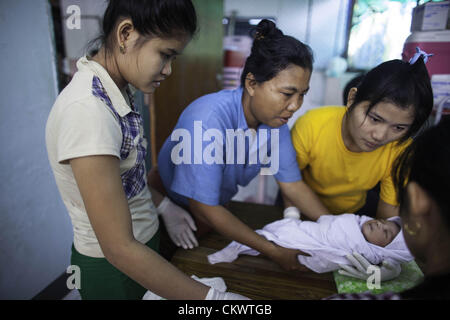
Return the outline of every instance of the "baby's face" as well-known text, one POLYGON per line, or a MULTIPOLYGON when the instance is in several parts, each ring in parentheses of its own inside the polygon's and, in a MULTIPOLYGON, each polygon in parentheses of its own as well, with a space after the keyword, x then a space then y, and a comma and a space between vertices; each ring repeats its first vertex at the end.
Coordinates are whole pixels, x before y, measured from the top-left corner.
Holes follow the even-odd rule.
POLYGON ((374 219, 368 221, 363 224, 362 228, 362 232, 367 241, 371 243, 379 246, 384 247, 390 243, 400 231, 400 227, 394 222, 380 219, 374 219))

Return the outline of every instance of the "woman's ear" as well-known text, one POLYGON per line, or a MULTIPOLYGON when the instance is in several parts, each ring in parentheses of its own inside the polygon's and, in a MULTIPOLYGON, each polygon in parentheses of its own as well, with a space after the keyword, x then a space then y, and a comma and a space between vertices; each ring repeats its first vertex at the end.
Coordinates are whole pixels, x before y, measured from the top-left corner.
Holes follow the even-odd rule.
POLYGON ((356 87, 352 87, 349 91, 347 101, 347 107, 350 107, 353 103, 354 102, 357 91, 357 89, 356 87))
POLYGON ((134 26, 131 20, 132 19, 124 19, 124 20, 120 22, 117 28, 117 32, 116 36, 118 41, 119 47, 123 48, 124 49, 128 47, 130 47, 129 42, 133 40, 136 40, 136 34, 134 26))
POLYGON ((255 87, 257 84, 257 83, 254 76, 250 71, 246 76, 245 81, 245 88, 250 96, 253 96, 255 91, 255 87))

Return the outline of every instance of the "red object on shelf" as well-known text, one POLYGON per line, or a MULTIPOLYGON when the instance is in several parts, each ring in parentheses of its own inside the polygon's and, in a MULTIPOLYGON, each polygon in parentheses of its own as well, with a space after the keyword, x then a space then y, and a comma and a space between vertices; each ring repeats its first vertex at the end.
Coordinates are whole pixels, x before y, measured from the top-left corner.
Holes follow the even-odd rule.
POLYGON ((403 48, 402 59, 407 62, 416 53, 415 48, 418 47, 425 52, 435 54, 428 61, 426 65, 430 77, 435 74, 450 74, 450 30, 445 30, 442 31, 413 32, 406 40, 403 48))
POLYGON ((224 55, 224 66, 227 67, 234 67, 243 68, 247 57, 245 53, 238 51, 229 50, 225 50, 224 55))
POLYGON ((240 77, 247 58, 250 53, 253 40, 249 37, 245 36, 228 36, 224 38, 224 49, 223 66, 224 64, 223 72, 222 85, 224 89, 233 89, 239 87, 240 83, 240 77))

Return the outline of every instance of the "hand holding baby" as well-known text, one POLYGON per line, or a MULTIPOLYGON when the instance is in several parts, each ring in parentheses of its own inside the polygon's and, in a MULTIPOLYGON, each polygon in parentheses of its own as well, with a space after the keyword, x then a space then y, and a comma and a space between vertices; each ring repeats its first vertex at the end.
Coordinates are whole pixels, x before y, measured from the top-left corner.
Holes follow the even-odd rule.
POLYGON ((365 280, 367 280, 371 275, 369 267, 378 267, 380 270, 380 281, 386 281, 391 280, 397 277, 401 272, 401 268, 400 264, 394 263, 387 260, 383 261, 381 266, 374 266, 366 259, 355 251, 352 255, 348 255, 347 258, 352 264, 353 266, 346 265, 340 264, 341 269, 337 272, 340 274, 365 280))

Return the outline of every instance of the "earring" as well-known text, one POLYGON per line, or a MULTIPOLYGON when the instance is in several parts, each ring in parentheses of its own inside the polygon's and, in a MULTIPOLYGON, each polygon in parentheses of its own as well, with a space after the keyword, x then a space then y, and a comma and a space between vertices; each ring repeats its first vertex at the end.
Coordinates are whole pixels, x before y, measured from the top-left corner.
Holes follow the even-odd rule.
POLYGON ((421 227, 421 224, 416 222, 415 225, 416 225, 416 229, 415 231, 410 228, 407 223, 404 224, 404 228, 407 233, 412 236, 418 235, 417 234, 418 232, 421 227))
POLYGON ((123 54, 125 54, 125 47, 123 43, 122 42, 120 46, 119 49, 120 47, 120 52, 123 54))

